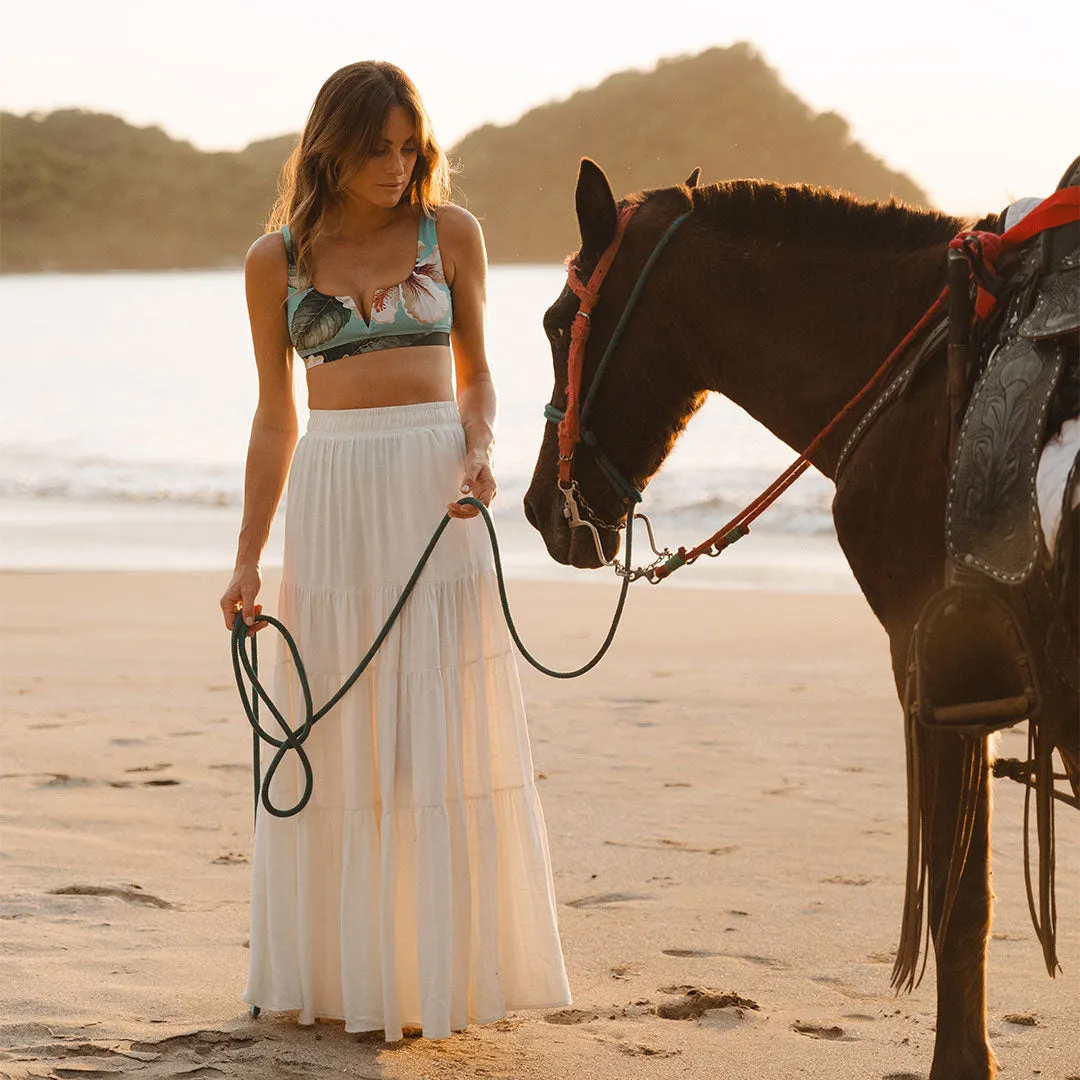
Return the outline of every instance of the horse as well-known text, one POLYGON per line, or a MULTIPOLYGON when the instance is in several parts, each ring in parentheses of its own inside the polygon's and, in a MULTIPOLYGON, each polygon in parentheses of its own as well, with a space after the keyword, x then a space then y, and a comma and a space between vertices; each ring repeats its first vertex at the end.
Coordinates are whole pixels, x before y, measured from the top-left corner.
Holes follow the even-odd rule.
MULTIPOLYGON (((891 203, 870 203, 824 189, 745 180, 697 187, 697 170, 685 183, 631 194, 618 203, 602 168, 583 158, 575 191, 581 246, 571 263, 568 284, 543 316, 556 376, 547 418, 560 419, 567 409, 571 340, 587 329, 581 389, 589 388, 589 430, 576 452, 566 452, 553 425, 547 425, 523 508, 555 561, 588 569, 613 559, 634 500, 629 493, 645 487, 710 391, 724 394, 796 451, 836 484, 832 515, 839 541, 865 599, 889 636, 893 675, 909 728, 911 644, 922 609, 946 584, 946 511, 951 430, 944 350, 929 347, 900 395, 881 409, 879 388, 849 409, 825 438, 815 440, 943 291, 948 244, 965 223, 951 216, 891 203), (603 291, 588 317, 576 318, 582 288, 602 261, 603 291), (614 334, 618 340, 597 383, 598 367, 614 334), (858 428, 857 446, 844 448, 858 428)), ((908 739, 909 837, 907 896, 893 984, 899 989, 916 985, 927 924, 937 974, 937 1026, 930 1080, 991 1080, 997 1070, 986 1021, 986 957, 991 915, 988 735, 916 729, 908 739)), ((1065 800, 1080 807, 1080 705, 1075 680, 1049 667, 1043 684, 1042 725, 1063 762, 1074 794, 1065 800)), ((1050 975, 1055 969, 1051 847, 1041 843, 1039 912, 1028 895, 1050 975)), ((1051 569, 1041 564, 1037 576, 1044 590, 1051 569)), ((1051 795, 1039 790, 1040 822, 1051 795)), ((987 216, 977 227, 991 230, 996 219, 987 216)), ((1075 605, 1068 626, 1076 642, 1075 605)))

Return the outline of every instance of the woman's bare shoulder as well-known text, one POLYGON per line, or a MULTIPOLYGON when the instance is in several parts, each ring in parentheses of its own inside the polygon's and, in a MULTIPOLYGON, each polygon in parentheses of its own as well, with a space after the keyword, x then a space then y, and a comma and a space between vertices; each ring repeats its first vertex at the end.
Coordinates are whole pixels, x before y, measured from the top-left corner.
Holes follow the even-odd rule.
POLYGON ((465 208, 453 203, 446 203, 439 206, 436 212, 437 223, 440 231, 440 235, 449 239, 466 242, 473 241, 482 236, 482 228, 476 217, 465 208))
POLYGON ((272 231, 264 234, 255 240, 249 248, 245 260, 245 266, 249 271, 264 272, 280 271, 287 266, 287 254, 283 234, 279 231, 272 231))
POLYGON ((461 269, 470 279, 479 274, 482 279, 486 265, 486 253, 483 233, 479 222, 469 211, 455 204, 447 203, 438 207, 437 222, 439 233, 439 243, 442 250, 444 268, 449 283, 453 286, 461 269))
POLYGON ((278 231, 264 234, 253 242, 247 253, 244 266, 246 283, 250 294, 266 297, 268 302, 278 303, 287 295, 288 272, 288 258, 283 235, 278 231))

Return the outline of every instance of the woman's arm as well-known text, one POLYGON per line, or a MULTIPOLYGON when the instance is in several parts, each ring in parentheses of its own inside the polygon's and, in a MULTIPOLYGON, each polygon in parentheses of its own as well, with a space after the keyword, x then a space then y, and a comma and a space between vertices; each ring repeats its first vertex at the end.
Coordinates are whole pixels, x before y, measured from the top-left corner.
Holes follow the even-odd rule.
MULTIPOLYGON (((447 204, 440 208, 438 221, 444 268, 451 291, 454 312, 451 339, 454 360, 457 402, 466 439, 466 454, 461 491, 489 505, 497 490, 491 466, 496 406, 496 395, 486 356, 484 333, 487 259, 481 227, 472 214, 457 205, 447 204)), ((478 512, 476 507, 452 504, 447 508, 453 517, 474 517, 478 512)))
POLYGON ((245 472, 244 503, 234 574, 220 602, 226 625, 231 628, 237 609, 242 610, 245 622, 256 630, 267 624, 252 625, 262 606, 255 603, 261 583, 259 563, 285 483, 297 439, 298 428, 292 378, 292 351, 285 314, 287 259, 281 233, 270 233, 260 238, 250 248, 245 263, 245 286, 259 385, 258 402, 252 425, 245 472))

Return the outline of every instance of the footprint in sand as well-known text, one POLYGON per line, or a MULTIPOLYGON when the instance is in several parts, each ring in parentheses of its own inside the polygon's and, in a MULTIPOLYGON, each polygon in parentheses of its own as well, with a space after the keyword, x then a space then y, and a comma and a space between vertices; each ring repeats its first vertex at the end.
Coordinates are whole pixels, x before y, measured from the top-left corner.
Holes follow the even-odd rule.
POLYGON ((115 897, 126 902, 151 906, 163 909, 176 909, 175 905, 152 894, 144 892, 140 886, 134 884, 123 886, 103 886, 80 884, 73 884, 47 891, 49 895, 68 896, 92 896, 115 897))
POLYGON ((1036 1015, 1031 1013, 1011 1013, 1002 1017, 1003 1021, 1007 1023, 1019 1026, 1031 1027, 1039 1025, 1039 1021, 1036 1015))
POLYGON ((227 852, 211 860, 212 864, 223 865, 228 865, 247 864, 249 860, 248 856, 242 853, 231 852, 227 852))
POLYGON ((739 1016, 744 1009, 759 1010, 760 1006, 753 999, 744 998, 733 992, 724 993, 702 987, 676 988, 660 989, 666 993, 686 990, 677 1001, 660 1003, 656 1008, 656 1016, 672 1020, 692 1020, 698 1018, 711 1009, 734 1008, 739 1016))
POLYGON ((792 780, 787 777, 781 777, 782 782, 780 786, 775 788, 763 790, 763 794, 771 796, 786 796, 803 788, 806 786, 805 781, 799 780, 792 780))
POLYGON ((164 787, 180 785, 180 781, 176 779, 166 778, 161 778, 136 782, 128 780, 108 782, 108 786, 115 788, 130 788, 134 786, 164 787))
POLYGON ((573 1025, 599 1020, 599 1013, 577 1009, 564 1009, 556 1012, 544 1014, 543 1020, 549 1024, 564 1025, 573 1025))
POLYGON ((653 900, 651 896, 635 894, 615 892, 582 897, 577 899, 565 902, 565 906, 577 908, 584 908, 602 906, 618 903, 643 900, 653 900))
MULTIPOLYGON (((63 789, 93 786, 95 782, 89 778, 61 773, 44 773, 40 774, 21 774, 28 777, 37 776, 48 777, 35 786, 39 789, 63 789)), ((12 777, 20 774, 7 774, 12 777)))
POLYGON ((846 1034, 843 1028, 835 1025, 828 1026, 811 1023, 804 1023, 796 1021, 792 1026, 792 1030, 799 1034, 815 1039, 835 1041, 855 1041, 852 1037, 846 1034))
POLYGON ((671 1058, 681 1054, 682 1050, 656 1047, 641 1043, 629 1044, 620 1042, 617 1046, 619 1051, 629 1056, 652 1057, 671 1058))

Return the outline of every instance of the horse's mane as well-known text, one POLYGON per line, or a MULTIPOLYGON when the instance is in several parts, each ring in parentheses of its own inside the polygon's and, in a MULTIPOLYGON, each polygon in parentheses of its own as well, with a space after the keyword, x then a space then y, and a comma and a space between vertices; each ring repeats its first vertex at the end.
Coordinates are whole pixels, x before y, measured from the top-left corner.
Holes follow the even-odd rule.
POLYGON ((721 228, 728 235, 752 235, 763 240, 800 239, 832 248, 862 249, 884 245, 899 251, 915 251, 946 242, 961 226, 960 220, 940 213, 913 208, 896 201, 885 203, 864 202, 851 195, 808 185, 781 185, 758 180, 733 180, 691 190, 695 217, 721 228))

